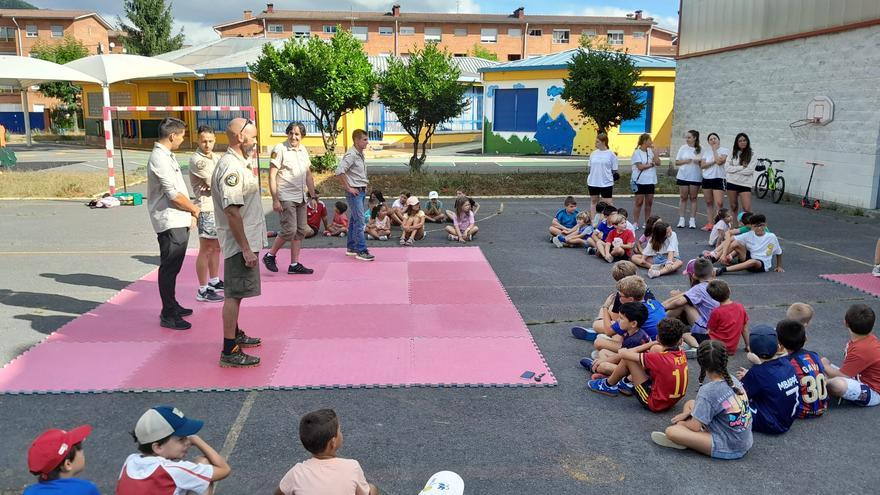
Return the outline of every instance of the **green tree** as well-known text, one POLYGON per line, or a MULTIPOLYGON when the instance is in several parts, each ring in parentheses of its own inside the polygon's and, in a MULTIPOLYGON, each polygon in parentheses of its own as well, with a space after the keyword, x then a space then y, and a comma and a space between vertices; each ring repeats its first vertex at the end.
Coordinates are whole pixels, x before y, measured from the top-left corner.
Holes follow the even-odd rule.
POLYGON ((0 8, 5 9, 37 9, 37 7, 25 1, 21 0, 0 0, 0 8))
POLYGON ((317 37, 313 37, 306 41, 291 38, 278 50, 270 43, 263 44, 262 53, 255 63, 247 65, 258 81, 268 84, 272 92, 279 96, 290 100, 314 119, 315 124, 322 136, 325 147, 325 164, 335 163, 335 153, 340 121, 346 114, 367 106, 372 98, 376 79, 361 42, 339 26, 335 35, 327 42, 317 37))
POLYGON ((184 40, 183 28, 173 36, 173 16, 170 5, 166 5, 165 0, 124 0, 123 5, 125 16, 130 24, 118 16, 117 21, 121 29, 125 32, 124 43, 128 53, 146 56, 154 56, 181 48, 184 40))
MULTIPOLYGON (((87 56, 89 53, 84 44, 73 36, 68 34, 63 39, 53 43, 40 41, 31 48, 31 55, 36 58, 62 64, 87 56)), ((47 96, 61 100, 63 109, 71 114, 73 118, 63 118, 66 112, 56 112, 55 127, 75 127, 76 119, 76 114, 79 109, 79 103, 78 98, 81 91, 80 87, 69 82, 56 81, 40 84, 40 91, 47 96)))
POLYGON ((488 60, 493 61, 498 61, 498 57, 497 54, 482 46, 478 43, 475 43, 473 47, 471 56, 488 60))
POLYGON ((413 138, 413 154, 409 162, 411 172, 419 172, 426 159, 426 144, 439 125, 459 115, 468 104, 463 97, 467 88, 458 82, 461 70, 452 63, 452 57, 448 52, 440 50, 435 43, 430 43, 423 49, 414 51, 406 61, 395 57, 389 59, 387 69, 379 78, 379 97, 386 107, 395 113, 403 129, 413 138))
POLYGON ((610 128, 619 126, 622 121, 638 117, 646 104, 639 102, 635 91, 640 75, 640 71, 625 51, 616 51, 604 44, 594 44, 589 38, 581 37, 581 47, 568 63, 569 77, 563 80, 564 88, 561 96, 584 116, 594 121, 600 134, 605 132, 610 128))

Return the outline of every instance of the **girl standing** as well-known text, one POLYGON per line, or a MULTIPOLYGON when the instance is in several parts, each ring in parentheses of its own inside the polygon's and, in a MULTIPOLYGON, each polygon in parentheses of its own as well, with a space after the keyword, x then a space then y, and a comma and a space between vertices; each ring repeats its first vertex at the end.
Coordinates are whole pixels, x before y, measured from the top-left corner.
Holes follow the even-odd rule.
POLYGON ((678 250, 678 242, 677 235, 668 224, 662 221, 656 221, 652 228, 650 239, 640 254, 634 254, 631 259, 633 263, 644 268, 648 268, 648 278, 655 278, 667 274, 676 272, 682 265, 678 250))
POLYGON ((406 201, 406 206, 402 218, 402 235, 400 239, 400 245, 412 246, 416 240, 421 240, 425 237, 424 226, 426 217, 425 212, 421 210, 419 200, 416 196, 410 196, 406 201))
MULTIPOLYGON (((744 133, 740 133, 735 137, 733 151, 725 167, 727 186, 727 194, 733 218, 737 218, 738 208, 741 204, 743 211, 751 213, 751 190, 755 182, 753 178, 757 161, 751 147, 749 137, 744 133)), ((735 220, 733 226, 737 226, 735 220)))
POLYGON ((613 205, 613 187, 618 167, 618 162, 617 157, 612 151, 608 149, 608 136, 604 133, 600 133, 597 137, 595 143, 597 149, 590 154, 589 161, 589 165, 590 171, 587 179, 589 194, 591 198, 591 216, 595 215, 596 211, 596 206, 599 201, 600 196, 608 205, 613 205))
POLYGON ((676 156, 675 164, 678 169, 676 180, 680 192, 679 213, 680 217, 676 228, 685 228, 685 215, 690 202, 690 216, 688 227, 692 229, 696 229, 695 218, 697 207, 697 200, 702 181, 701 164, 703 151, 699 142, 699 132, 690 129, 685 135, 686 144, 682 145, 676 156))
MULTIPOLYGON (((723 205, 725 185, 725 175, 724 166, 730 152, 727 148, 721 147, 719 136, 713 132, 708 135, 707 140, 710 146, 703 154, 701 162, 702 174, 702 186, 707 209, 707 219, 711 220, 723 205)), ((709 221, 701 230, 710 231, 714 224, 709 221)))
POLYGON ((644 215, 646 219, 651 216, 654 196, 657 179, 656 167, 660 165, 660 159, 655 152, 650 134, 644 133, 639 137, 638 146, 634 151, 631 158, 632 168, 632 179, 635 183, 637 188, 634 192, 635 209, 633 219, 633 226, 638 230, 642 207, 644 209, 644 215))
POLYGON ((473 236, 477 233, 479 229, 476 225, 473 211, 471 209, 471 204, 470 199, 466 196, 462 195, 457 197, 454 206, 455 210, 452 218, 453 226, 446 226, 445 230, 447 231, 449 240, 463 243, 468 241, 473 240, 473 236))

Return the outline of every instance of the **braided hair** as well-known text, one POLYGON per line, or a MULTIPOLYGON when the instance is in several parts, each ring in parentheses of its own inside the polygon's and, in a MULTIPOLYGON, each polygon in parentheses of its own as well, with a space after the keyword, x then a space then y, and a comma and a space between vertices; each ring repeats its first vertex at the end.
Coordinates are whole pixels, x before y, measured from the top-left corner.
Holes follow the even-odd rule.
POLYGON ((712 372, 720 375, 731 389, 738 395, 743 395, 743 391, 735 385, 727 369, 728 360, 728 356, 726 348, 722 342, 714 340, 706 340, 701 343, 697 351, 697 360, 700 367, 700 372, 699 381, 702 385, 707 372, 712 372))

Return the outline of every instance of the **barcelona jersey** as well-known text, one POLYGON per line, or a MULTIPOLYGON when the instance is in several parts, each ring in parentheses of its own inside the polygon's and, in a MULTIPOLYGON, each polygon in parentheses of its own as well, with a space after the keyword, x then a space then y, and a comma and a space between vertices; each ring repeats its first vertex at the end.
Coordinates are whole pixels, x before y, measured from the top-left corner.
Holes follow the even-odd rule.
POLYGON ((821 416, 827 410, 829 402, 826 384, 827 380, 824 367, 818 355, 814 352, 803 350, 788 355, 789 361, 795 371, 799 386, 800 400, 796 417, 801 419, 821 416))
POLYGON ((659 352, 646 352, 640 354, 640 363, 646 369, 652 382, 650 396, 645 399, 650 410, 654 412, 661 412, 671 408, 686 394, 688 381, 688 370, 687 359, 684 352, 679 350, 659 352))

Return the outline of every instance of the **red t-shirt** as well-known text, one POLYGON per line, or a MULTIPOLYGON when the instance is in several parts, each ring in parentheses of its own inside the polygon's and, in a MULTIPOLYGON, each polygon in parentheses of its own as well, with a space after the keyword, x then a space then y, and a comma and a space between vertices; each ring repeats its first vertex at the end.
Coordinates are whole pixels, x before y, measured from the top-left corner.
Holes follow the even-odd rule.
POLYGON ((686 394, 688 381, 688 368, 686 354, 680 350, 675 351, 653 352, 645 352, 640 354, 640 363, 646 369, 652 382, 650 397, 646 398, 649 409, 653 412, 662 412, 671 408, 686 394))
POLYGON ((307 223, 313 230, 317 231, 320 227, 322 220, 326 215, 326 208, 323 202, 319 201, 317 203, 317 207, 313 209, 310 205, 307 208, 307 223))
MULTIPOLYGON (((610 232, 604 242, 611 244, 614 239, 619 238, 623 240, 623 244, 635 244, 635 236, 632 231, 627 229, 620 233, 619 233, 616 228, 610 232)), ((627 256, 632 256, 632 249, 626 249, 625 251, 627 256)))
POLYGON ((847 343, 845 359, 840 369, 842 373, 859 381, 867 385, 876 392, 880 392, 880 342, 874 334, 869 334, 868 336, 857 341, 851 341, 847 343))
POLYGON ((342 225, 347 228, 349 224, 349 222, 348 217, 343 214, 335 213, 333 218, 332 223, 334 223, 342 225))
POLYGON ((748 314, 742 304, 738 302, 732 302, 729 304, 723 304, 711 311, 707 326, 708 332, 711 339, 720 341, 725 344, 728 352, 731 355, 735 354, 744 326, 748 323, 749 319, 748 314))

